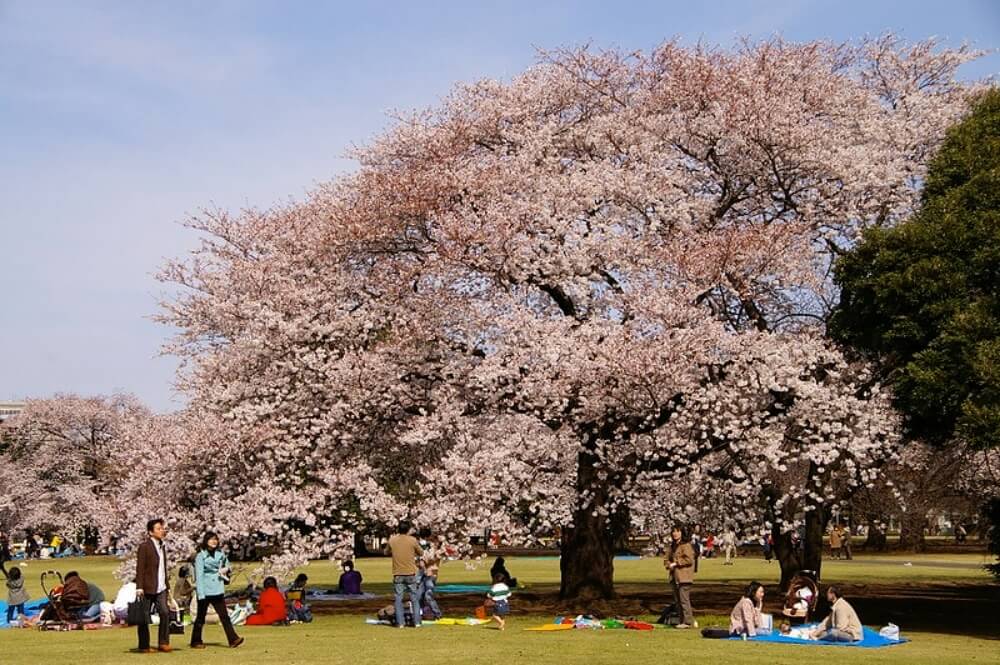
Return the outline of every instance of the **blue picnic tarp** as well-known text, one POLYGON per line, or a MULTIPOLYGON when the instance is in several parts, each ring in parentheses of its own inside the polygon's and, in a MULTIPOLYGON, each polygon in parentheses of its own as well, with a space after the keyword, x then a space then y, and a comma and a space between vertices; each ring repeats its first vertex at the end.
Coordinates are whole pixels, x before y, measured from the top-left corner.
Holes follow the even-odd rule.
MULTIPOLYGON (((29 617, 37 614, 49 601, 45 598, 32 600, 25 604, 25 612, 29 617)), ((10 627, 6 620, 6 613, 8 605, 5 601, 0 601, 0 629, 10 627)), ((21 619, 19 614, 16 620, 21 619)))
MULTIPOLYGON (((849 647, 874 648, 886 647, 908 642, 905 638, 894 640, 882 636, 876 631, 867 627, 863 627, 863 640, 856 642, 835 642, 816 640, 800 639, 783 635, 776 630, 768 634, 758 635, 746 641, 754 642, 765 642, 785 644, 849 647)), ((742 640, 738 635, 729 639, 742 640)))

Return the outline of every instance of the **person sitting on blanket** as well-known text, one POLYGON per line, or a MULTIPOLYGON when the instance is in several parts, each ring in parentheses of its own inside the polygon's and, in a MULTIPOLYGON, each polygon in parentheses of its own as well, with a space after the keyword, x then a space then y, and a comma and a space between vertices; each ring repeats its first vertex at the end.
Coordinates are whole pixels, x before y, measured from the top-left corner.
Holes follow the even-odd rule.
POLYGON ((273 577, 267 577, 264 581, 256 612, 247 618, 246 625, 271 625, 287 621, 286 603, 285 598, 277 587, 277 580, 273 577))
POLYGON ((362 595, 361 585, 363 580, 361 573, 355 570, 352 560, 345 560, 342 565, 344 570, 339 579, 337 593, 344 595, 362 595))
POLYGON ((830 585, 827 590, 826 596, 831 605, 830 614, 811 633, 813 638, 825 641, 838 642, 854 642, 863 640, 863 627, 857 614, 851 605, 842 597, 842 593, 839 587, 835 585, 830 585))
POLYGON ((112 604, 114 617, 120 620, 125 620, 127 617, 127 611, 128 605, 136 601, 137 595, 137 585, 133 582, 128 582, 123 584, 117 593, 115 599, 112 604))
POLYGON ((286 599, 288 602, 288 607, 287 612, 289 621, 294 622, 311 622, 313 619, 310 606, 305 603, 307 593, 306 588, 308 577, 305 573, 300 573, 286 592, 286 599))
POLYGON ((702 630, 703 637, 709 638, 724 639, 732 636, 753 637, 763 630, 765 625, 762 612, 765 589, 759 582, 753 581, 747 587, 743 596, 734 607, 730 616, 730 625, 728 630, 719 628, 706 628, 702 630))
POLYGON ((729 633, 733 635, 744 635, 748 637, 753 637, 765 627, 762 611, 765 587, 754 580, 748 586, 743 596, 731 612, 729 633))
POLYGON ((88 618, 96 618, 100 616, 101 612, 101 606, 106 600, 103 590, 95 584, 91 582, 87 582, 89 604, 84 613, 88 618))
MULTIPOLYGON (((61 598, 62 605, 71 616, 76 616, 82 619, 94 619, 98 617, 100 612, 99 602, 92 606, 91 601, 91 591, 87 583, 79 575, 77 571, 70 571, 65 575, 61 598)), ((100 598, 103 600, 103 593, 100 598)))
POLYGON ((306 587, 308 580, 308 576, 300 572, 286 592, 286 600, 305 600, 306 594, 306 587))

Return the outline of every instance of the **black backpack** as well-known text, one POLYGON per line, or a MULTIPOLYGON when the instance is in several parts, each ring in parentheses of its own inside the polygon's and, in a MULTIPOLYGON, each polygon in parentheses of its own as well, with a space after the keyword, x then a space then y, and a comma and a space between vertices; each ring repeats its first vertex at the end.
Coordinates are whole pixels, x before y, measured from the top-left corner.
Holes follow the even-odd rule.
POLYGON ((656 623, 669 626, 675 626, 681 623, 681 618, 680 614, 677 610, 676 605, 672 604, 667 604, 656 621, 656 623))

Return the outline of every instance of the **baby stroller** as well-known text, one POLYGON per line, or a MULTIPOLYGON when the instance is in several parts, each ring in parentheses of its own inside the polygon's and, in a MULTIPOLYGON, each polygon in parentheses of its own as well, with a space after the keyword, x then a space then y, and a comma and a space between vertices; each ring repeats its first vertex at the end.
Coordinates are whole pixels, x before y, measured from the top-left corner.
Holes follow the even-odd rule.
POLYGON ((39 619, 38 627, 43 630, 69 630, 82 628, 82 621, 69 613, 62 602, 63 580, 62 575, 57 571, 50 570, 41 572, 40 583, 48 601, 39 619), (54 576, 58 583, 52 585, 50 576, 54 576))
POLYGON ((815 579, 814 571, 803 570, 796 574, 791 581, 788 592, 785 598, 782 614, 792 624, 801 624, 809 622, 811 617, 815 611, 819 596, 819 589, 815 579))

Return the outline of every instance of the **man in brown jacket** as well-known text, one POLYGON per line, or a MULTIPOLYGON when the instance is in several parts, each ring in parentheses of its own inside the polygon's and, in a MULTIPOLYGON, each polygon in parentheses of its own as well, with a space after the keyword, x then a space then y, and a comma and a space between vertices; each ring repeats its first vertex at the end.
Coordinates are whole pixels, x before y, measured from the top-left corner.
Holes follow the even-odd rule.
MULTIPOLYGON (((138 548, 136 571, 137 596, 146 598, 155 607, 160 619, 158 629, 158 649, 164 653, 172 650, 169 644, 169 611, 167 599, 168 591, 168 563, 163 541, 166 531, 164 520, 158 518, 150 520, 147 524, 148 537, 138 548)), ((139 624, 137 628, 138 636, 138 651, 150 653, 155 651, 150 645, 149 625, 139 624)))
POLYGON ((690 589, 694 579, 694 570, 695 554, 689 539, 679 526, 674 526, 671 535, 671 543, 664 564, 669 573, 673 590, 674 601, 677 609, 681 614, 681 623, 676 626, 683 629, 693 626, 698 627, 694 619, 690 599, 690 589))
POLYGON ((61 600, 64 608, 71 614, 76 614, 88 607, 89 603, 89 592, 87 584, 79 575, 76 571, 71 571, 66 574, 61 595, 61 600))

